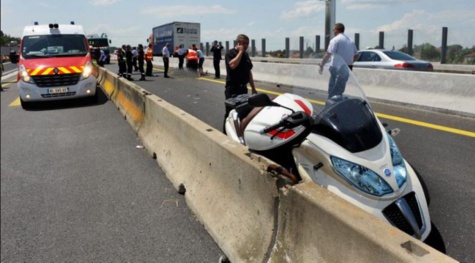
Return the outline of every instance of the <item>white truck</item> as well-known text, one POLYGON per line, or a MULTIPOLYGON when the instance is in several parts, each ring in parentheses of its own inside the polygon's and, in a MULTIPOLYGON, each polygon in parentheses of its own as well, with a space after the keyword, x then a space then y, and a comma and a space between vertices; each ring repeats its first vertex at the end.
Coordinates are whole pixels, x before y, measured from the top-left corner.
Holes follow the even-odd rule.
POLYGON ((177 21, 159 26, 153 28, 152 35, 153 54, 157 56, 162 56, 162 50, 166 43, 169 43, 169 48, 170 54, 174 54, 182 44, 185 49, 190 48, 193 44, 199 47, 200 45, 200 23, 184 22, 175 22, 177 21))

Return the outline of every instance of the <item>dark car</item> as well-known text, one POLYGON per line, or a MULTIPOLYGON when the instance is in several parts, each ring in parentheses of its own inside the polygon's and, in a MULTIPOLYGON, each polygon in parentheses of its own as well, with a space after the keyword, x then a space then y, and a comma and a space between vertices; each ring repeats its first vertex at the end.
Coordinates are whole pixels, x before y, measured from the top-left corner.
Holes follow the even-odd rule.
POLYGON ((419 60, 405 53, 400 51, 391 50, 373 49, 375 50, 363 50, 358 52, 358 58, 353 64, 354 67, 361 68, 368 68, 389 69, 410 70, 433 71, 433 66, 430 62, 419 60))

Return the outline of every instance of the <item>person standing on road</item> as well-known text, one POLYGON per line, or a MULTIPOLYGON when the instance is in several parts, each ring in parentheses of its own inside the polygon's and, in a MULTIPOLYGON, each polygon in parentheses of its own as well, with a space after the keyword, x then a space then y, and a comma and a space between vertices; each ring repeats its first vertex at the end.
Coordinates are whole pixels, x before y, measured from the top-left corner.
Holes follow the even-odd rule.
POLYGON ((219 79, 220 77, 220 68, 221 52, 223 48, 220 41, 219 43, 215 40, 211 49, 211 50, 213 53, 213 64, 215 71, 215 79, 219 79))
POLYGON ((106 60, 107 57, 106 56, 104 50, 100 49, 100 55, 98 60, 98 64, 100 67, 104 67, 106 60))
POLYGON ((164 76, 165 78, 169 78, 168 74, 169 64, 170 53, 168 47, 169 47, 169 43, 166 43, 162 50, 163 61, 164 65, 164 76))
POLYGON ((185 54, 186 56, 186 51, 183 44, 181 44, 180 47, 177 52, 179 60, 179 63, 178 68, 181 70, 183 70, 184 60, 185 54))
MULTIPOLYGON (((332 55, 339 55, 346 63, 351 71, 353 62, 357 59, 357 53, 358 51, 355 44, 351 40, 349 37, 344 34, 345 26, 341 23, 336 23, 333 30, 335 37, 331 39, 327 51, 318 67, 320 67, 319 72, 321 73, 325 64, 332 55)), ((328 98, 339 95, 342 95, 345 89, 346 83, 349 77, 349 70, 346 68, 336 67, 338 66, 334 64, 332 59, 329 70, 331 75, 329 82, 328 93, 328 98)))
POLYGON ((153 48, 152 44, 149 44, 147 49, 145 57, 146 63, 146 76, 154 76, 152 75, 153 65, 152 63, 153 59, 153 48))
MULTIPOLYGON (((225 56, 226 74, 227 72, 225 88, 225 100, 235 96, 248 93, 247 84, 249 83, 252 90, 252 94, 257 94, 253 78, 252 69, 253 65, 249 56, 246 51, 249 45, 249 37, 243 34, 239 34, 236 39, 237 45, 228 51, 225 56)), ((223 131, 225 134, 225 122, 228 115, 232 108, 225 106, 225 113, 223 125, 223 131)))
POLYGON ((133 59, 132 49, 130 45, 127 45, 126 47, 125 58, 126 56, 127 74, 127 78, 130 82, 131 81, 134 79, 130 76, 132 75, 133 59))
POLYGON ((205 74, 203 70, 203 66, 205 58, 203 53, 202 50, 196 50, 198 58, 198 76, 201 77, 199 76, 204 76, 205 74))
POLYGON ((125 52, 125 45, 123 45, 122 48, 121 48, 117 50, 117 58, 119 70, 118 75, 120 77, 126 77, 126 69, 125 52))
POLYGON ((132 53, 133 63, 134 71, 138 71, 138 62, 137 64, 138 60, 137 61, 138 57, 138 53, 136 47, 133 47, 132 49, 132 53))
POLYGON ((137 56, 138 62, 138 68, 140 72, 141 76, 140 81, 144 81, 146 80, 145 77, 144 66, 145 54, 142 43, 141 45, 140 43, 138 46, 137 56))

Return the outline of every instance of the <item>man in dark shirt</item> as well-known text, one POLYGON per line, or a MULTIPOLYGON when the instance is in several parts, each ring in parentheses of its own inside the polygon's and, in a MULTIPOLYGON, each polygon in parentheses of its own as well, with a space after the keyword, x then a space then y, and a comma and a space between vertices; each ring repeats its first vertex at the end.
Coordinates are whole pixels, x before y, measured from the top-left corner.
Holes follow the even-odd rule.
MULTIPOLYGON (((237 42, 235 47, 227 52, 225 56, 226 72, 227 72, 225 90, 225 99, 227 99, 242 94, 248 94, 247 85, 249 83, 252 90, 252 94, 257 94, 253 79, 252 70, 253 65, 249 56, 246 51, 249 45, 249 38, 243 34, 237 36, 236 42, 237 42)), ((224 125, 227 117, 232 108, 225 105, 226 109, 223 126, 223 132, 225 133, 224 125)))
POLYGON ((211 50, 213 53, 213 63, 215 71, 215 79, 219 79, 220 77, 220 68, 221 52, 223 48, 220 41, 220 43, 219 43, 215 40, 211 49, 211 50))

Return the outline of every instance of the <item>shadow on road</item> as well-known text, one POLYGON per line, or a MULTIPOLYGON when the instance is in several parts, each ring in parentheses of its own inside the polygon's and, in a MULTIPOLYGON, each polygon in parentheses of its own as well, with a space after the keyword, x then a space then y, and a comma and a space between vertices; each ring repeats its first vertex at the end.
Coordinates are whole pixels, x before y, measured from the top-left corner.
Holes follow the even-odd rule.
POLYGON ((30 111, 53 110, 58 110, 68 108, 88 107, 92 106, 105 104, 108 100, 108 98, 105 94, 102 89, 98 87, 96 91, 97 93, 97 97, 81 98, 75 99, 61 100, 46 102, 36 102, 31 104, 26 110, 30 111))

